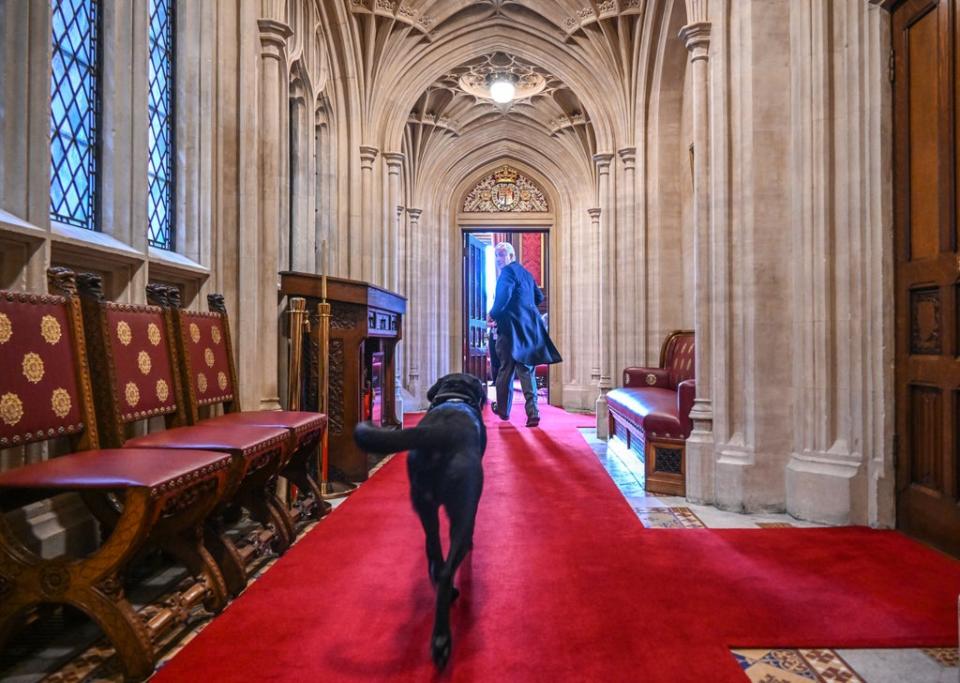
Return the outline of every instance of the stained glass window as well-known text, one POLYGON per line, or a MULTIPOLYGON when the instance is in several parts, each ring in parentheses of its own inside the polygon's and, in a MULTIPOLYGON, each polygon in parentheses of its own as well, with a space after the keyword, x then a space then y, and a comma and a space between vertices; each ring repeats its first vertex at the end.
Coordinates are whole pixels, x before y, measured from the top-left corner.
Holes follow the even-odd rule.
POLYGON ((99 68, 99 26, 98 5, 95 0, 53 0, 52 6, 51 133, 51 162, 50 215, 53 220, 88 229, 96 229, 98 200, 99 68))
POLYGON ((173 195, 174 189, 174 144, 173 137, 174 115, 174 0, 150 0, 149 57, 148 79, 149 95, 148 110, 149 114, 148 167, 148 241, 151 246, 171 250, 175 248, 173 195))

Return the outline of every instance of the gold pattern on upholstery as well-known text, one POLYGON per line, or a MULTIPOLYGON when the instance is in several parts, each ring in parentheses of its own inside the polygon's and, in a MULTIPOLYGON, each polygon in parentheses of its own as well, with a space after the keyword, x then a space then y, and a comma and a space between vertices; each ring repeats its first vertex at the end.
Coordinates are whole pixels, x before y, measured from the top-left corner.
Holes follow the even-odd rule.
POLYGON ((162 308, 151 306, 102 303, 107 330, 113 332, 106 335, 106 341, 113 368, 113 389, 120 411, 120 417, 123 422, 130 422, 153 416, 176 413, 177 407, 174 393, 170 390, 173 385, 172 361, 166 339, 166 327, 162 308))
POLYGON ((181 330, 183 336, 185 361, 189 370, 187 377, 199 405, 209 405, 217 403, 227 403, 235 400, 235 392, 231 377, 227 345, 224 342, 222 329, 226 322, 220 313, 179 310, 181 330))
POLYGON ((75 353, 66 331, 70 328, 66 300, 61 297, 0 291, 0 351, 3 355, 5 369, 0 375, 0 448, 77 433, 84 429, 77 392, 75 353))

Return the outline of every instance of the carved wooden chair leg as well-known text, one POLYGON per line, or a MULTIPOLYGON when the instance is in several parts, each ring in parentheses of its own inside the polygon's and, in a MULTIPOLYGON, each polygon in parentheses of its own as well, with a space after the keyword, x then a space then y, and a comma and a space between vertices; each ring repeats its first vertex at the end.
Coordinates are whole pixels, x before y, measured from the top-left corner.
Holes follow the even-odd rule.
POLYGON ((62 558, 45 560, 30 551, 15 537, 0 515, 0 546, 3 550, 0 573, 11 585, 11 593, 0 607, 0 637, 8 632, 9 624, 31 606, 46 603, 69 604, 79 608, 100 626, 117 652, 125 677, 130 680, 141 680, 150 675, 154 667, 154 652, 146 626, 125 598, 117 576, 119 571, 137 551, 159 515, 161 509, 147 488, 131 488, 127 492, 123 511, 111 535, 97 551, 84 559, 62 558))
POLYGON ((266 495, 266 502, 274 510, 274 516, 282 527, 282 535, 285 549, 291 546, 296 537, 296 531, 293 518, 289 509, 281 499, 272 493, 272 488, 266 495))
POLYGON ((285 519, 289 520, 289 513, 284 510, 282 502, 264 486, 256 488, 245 488, 242 497, 242 505, 250 512, 250 517, 265 527, 273 527, 275 534, 272 547, 277 554, 283 554, 292 543, 290 528, 285 519))
POLYGON ((302 462, 291 462, 281 474, 285 478, 303 491, 308 493, 313 496, 315 508, 314 516, 320 518, 328 514, 332 507, 329 502, 323 500, 318 482, 311 476, 302 462))
POLYGON ((219 569, 229 594, 234 597, 240 594, 247 585, 248 579, 244 557, 234 543, 224 532, 217 521, 210 521, 205 525, 204 536, 204 545, 219 569))
POLYGON ((203 601, 204 608, 213 613, 218 613, 226 607, 230 597, 224 577, 214 558, 204 545, 202 529, 197 527, 184 530, 167 538, 162 542, 161 547, 186 567, 190 574, 201 579, 206 586, 207 594, 203 601))

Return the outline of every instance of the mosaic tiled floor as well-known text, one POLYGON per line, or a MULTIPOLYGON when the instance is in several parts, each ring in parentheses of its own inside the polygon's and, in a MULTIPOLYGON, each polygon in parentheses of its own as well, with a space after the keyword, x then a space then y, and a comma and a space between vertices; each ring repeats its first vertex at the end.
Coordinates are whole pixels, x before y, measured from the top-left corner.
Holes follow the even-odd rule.
MULTIPOLYGON (((794 649, 732 649, 731 653, 744 671, 747 680, 760 683, 960 683, 957 648, 941 649, 867 650, 794 649)), ((719 510, 715 507, 694 505, 679 497, 647 495, 644 489, 645 468, 634 454, 606 448, 606 442, 597 440, 593 428, 580 430, 645 527, 650 528, 779 528, 817 525, 777 513, 749 515, 719 510)))

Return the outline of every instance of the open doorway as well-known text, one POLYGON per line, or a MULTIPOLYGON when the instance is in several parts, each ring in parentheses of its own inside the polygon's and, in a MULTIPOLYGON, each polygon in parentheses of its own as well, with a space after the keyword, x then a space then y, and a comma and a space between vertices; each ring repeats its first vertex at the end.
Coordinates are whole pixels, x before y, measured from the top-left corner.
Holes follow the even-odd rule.
MULTIPOLYGON (((494 246, 501 242, 509 242, 514 248, 518 262, 528 270, 545 295, 539 310, 549 331, 550 293, 548 289, 549 277, 549 231, 543 228, 513 229, 479 227, 463 228, 463 372, 473 375, 488 383, 494 382, 498 365, 486 317, 493 304, 498 274, 495 263, 494 246)), ((549 401, 549 365, 536 367, 536 380, 538 393, 543 400, 549 401)), ((515 391, 519 391, 519 381, 515 379, 515 391)))

